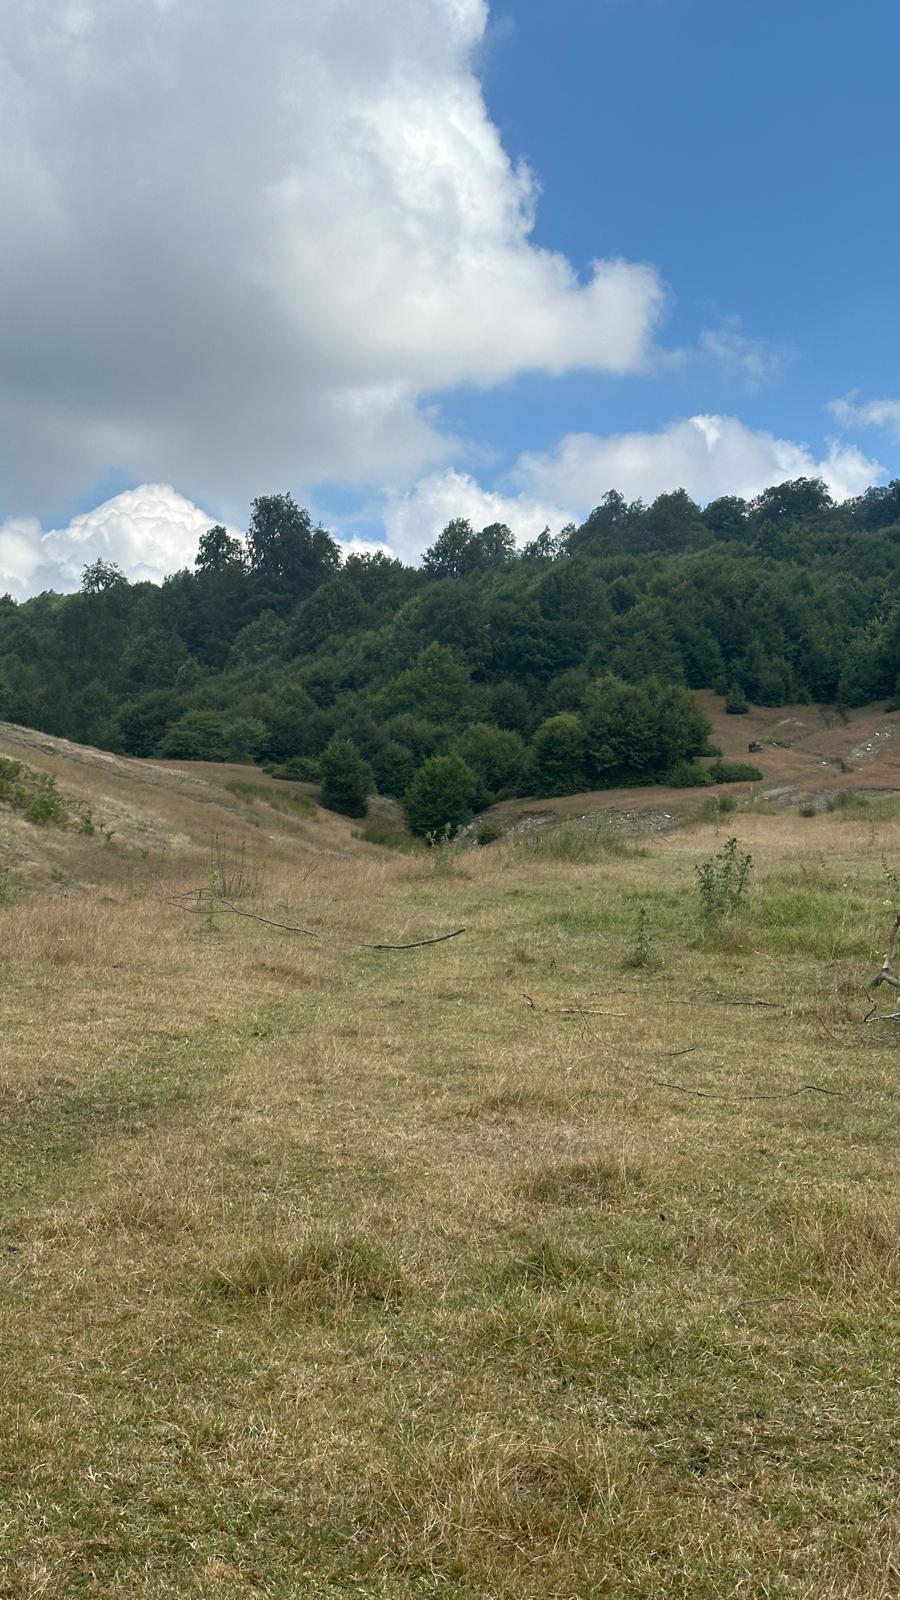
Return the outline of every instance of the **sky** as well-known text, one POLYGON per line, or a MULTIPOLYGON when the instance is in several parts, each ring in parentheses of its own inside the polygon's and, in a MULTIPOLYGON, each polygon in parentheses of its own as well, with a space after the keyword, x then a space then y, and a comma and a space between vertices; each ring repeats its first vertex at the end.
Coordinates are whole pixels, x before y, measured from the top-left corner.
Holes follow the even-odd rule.
POLYGON ((509 523, 520 542, 584 517, 610 487, 645 500, 680 486, 700 501, 818 474, 840 500, 900 474, 900 218, 895 88, 900 42, 897 0, 555 0, 167 0, 23 0, 0 15, 0 593, 77 588, 83 564, 100 556, 152 581, 192 562, 199 534, 212 520, 245 530, 254 495, 289 490, 349 546, 380 545, 414 561, 452 516, 509 523))

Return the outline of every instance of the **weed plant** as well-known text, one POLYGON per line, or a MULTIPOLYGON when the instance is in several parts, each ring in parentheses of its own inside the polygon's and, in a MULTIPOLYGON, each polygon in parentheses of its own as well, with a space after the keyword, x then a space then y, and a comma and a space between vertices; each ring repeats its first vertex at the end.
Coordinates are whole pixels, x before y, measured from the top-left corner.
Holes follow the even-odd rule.
POLYGON ((624 962, 625 967, 631 969, 645 969, 655 965, 649 930, 649 920, 646 907, 642 905, 638 911, 633 933, 632 941, 624 962))
POLYGON ((701 920, 707 926, 719 923, 737 912, 746 898, 752 866, 752 855, 748 852, 741 854, 737 837, 731 837, 718 853, 702 862, 695 868, 701 920))

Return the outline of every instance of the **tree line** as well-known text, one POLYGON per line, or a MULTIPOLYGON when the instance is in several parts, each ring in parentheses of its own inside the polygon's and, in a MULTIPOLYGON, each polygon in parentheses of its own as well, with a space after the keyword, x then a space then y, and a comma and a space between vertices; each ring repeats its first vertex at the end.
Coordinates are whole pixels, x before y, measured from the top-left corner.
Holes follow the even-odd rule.
POLYGON ((836 505, 820 480, 800 479, 770 488, 752 501, 724 496, 702 509, 680 489, 646 506, 610 491, 583 524, 541 534, 520 552, 502 523, 477 530, 462 518, 449 523, 416 568, 381 554, 348 556, 288 493, 256 499, 245 540, 216 525, 201 537, 194 567, 173 574, 160 585, 128 582, 114 565, 100 560, 86 567, 80 593, 0 601, 0 717, 128 755, 256 761, 341 791, 372 789, 408 800, 422 832, 436 769, 460 816, 516 792, 551 794, 677 776, 695 782, 709 732, 690 690, 704 688, 774 706, 791 700, 854 705, 900 693, 900 480, 836 505))

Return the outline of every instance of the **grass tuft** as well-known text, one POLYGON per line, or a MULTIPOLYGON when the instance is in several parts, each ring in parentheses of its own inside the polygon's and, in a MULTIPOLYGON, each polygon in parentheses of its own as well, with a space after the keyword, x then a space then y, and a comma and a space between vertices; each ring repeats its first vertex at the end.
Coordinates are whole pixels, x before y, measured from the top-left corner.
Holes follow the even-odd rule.
POLYGON ((404 1280, 400 1268, 381 1243, 357 1234, 344 1235, 318 1230, 296 1244, 282 1243, 251 1252, 229 1266, 218 1266, 206 1275, 203 1287, 209 1298, 254 1305, 261 1302, 328 1315, 351 1310, 359 1301, 386 1306, 399 1296, 404 1280))

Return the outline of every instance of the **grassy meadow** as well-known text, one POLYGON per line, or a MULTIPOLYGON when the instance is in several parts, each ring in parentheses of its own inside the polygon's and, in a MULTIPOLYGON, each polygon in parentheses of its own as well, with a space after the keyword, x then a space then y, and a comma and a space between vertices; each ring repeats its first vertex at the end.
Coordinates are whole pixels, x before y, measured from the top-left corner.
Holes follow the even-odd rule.
MULTIPOLYGON (((571 824, 471 851, 389 852, 332 820, 317 851, 303 807, 235 841, 133 865, 80 894, 24 893, 0 906, 2 977, 0 1596, 344 1598, 527 1600, 609 1596, 661 1600, 884 1600, 900 1591, 898 1025, 863 1021, 900 890, 900 812, 887 801, 808 816, 749 808, 722 817, 703 799, 686 826, 629 840, 608 825, 571 824), (697 870, 735 835, 753 863, 737 903, 703 914, 697 870), (229 887, 238 908, 321 932, 321 941, 285 933, 182 890, 229 887), (463 926, 459 939, 402 952, 358 947, 434 937, 463 926)), ((109 863, 116 842, 71 837, 70 845, 109 863)))

